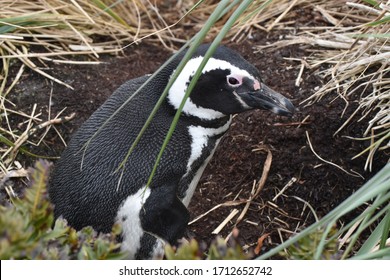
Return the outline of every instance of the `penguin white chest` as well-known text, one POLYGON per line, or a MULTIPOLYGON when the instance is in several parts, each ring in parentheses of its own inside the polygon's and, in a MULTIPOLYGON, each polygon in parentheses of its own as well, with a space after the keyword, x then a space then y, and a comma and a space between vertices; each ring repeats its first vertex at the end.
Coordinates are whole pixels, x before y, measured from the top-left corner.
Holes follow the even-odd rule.
POLYGON ((188 130, 192 140, 191 145, 191 152, 190 157, 187 164, 187 172, 185 176, 188 176, 189 172, 194 172, 194 175, 188 186, 188 188, 182 201, 187 208, 193 195, 196 187, 208 163, 212 157, 221 139, 222 135, 226 132, 230 125, 231 119, 222 126, 218 128, 208 128, 200 126, 189 126, 188 130), (217 141, 216 139, 213 149, 209 150, 208 155, 198 167, 195 162, 201 158, 206 150, 206 146, 209 145, 210 138, 217 136, 217 141), (197 171, 192 169, 197 167, 197 171))

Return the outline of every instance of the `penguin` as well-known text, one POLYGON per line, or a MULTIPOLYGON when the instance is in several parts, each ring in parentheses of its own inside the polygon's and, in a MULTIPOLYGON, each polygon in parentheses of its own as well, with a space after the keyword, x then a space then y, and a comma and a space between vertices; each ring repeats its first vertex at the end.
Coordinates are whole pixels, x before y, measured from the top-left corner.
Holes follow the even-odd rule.
POLYGON ((147 75, 127 81, 116 90, 91 116, 75 133, 57 162, 50 178, 48 192, 54 207, 55 218, 62 217, 77 230, 89 226, 100 232, 106 233, 111 231, 113 224, 118 223, 122 226, 121 241, 121 249, 129 259, 157 259, 163 257, 165 244, 176 244, 177 240, 183 237, 189 220, 188 206, 201 176, 223 136, 229 128, 234 114, 254 109, 268 110, 283 116, 291 116, 294 112, 294 106, 288 99, 266 86, 261 79, 257 69, 236 52, 225 46, 220 45, 205 66, 200 77, 185 104, 178 123, 167 147, 164 152, 150 186, 145 186, 167 132, 189 84, 210 45, 201 45, 192 56, 168 92, 167 97, 126 162, 122 174, 118 169, 129 149, 184 55, 186 49, 161 70, 138 94, 133 96, 134 92, 148 79, 147 75), (129 97, 133 99, 114 115, 114 113, 129 97), (94 135, 110 116, 111 118, 100 132, 94 135))

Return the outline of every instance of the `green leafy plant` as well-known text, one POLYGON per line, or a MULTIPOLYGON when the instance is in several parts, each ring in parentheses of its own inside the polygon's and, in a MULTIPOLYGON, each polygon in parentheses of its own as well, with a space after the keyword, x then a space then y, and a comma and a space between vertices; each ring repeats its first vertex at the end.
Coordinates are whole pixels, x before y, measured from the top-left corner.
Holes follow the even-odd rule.
MULTIPOLYGON (((281 256, 287 259, 304 260, 311 260, 315 258, 315 254, 321 240, 325 230, 320 228, 310 233, 305 237, 300 239, 295 243, 291 245, 284 251, 279 252, 281 256)), ((327 260, 340 259, 341 253, 338 247, 339 245, 337 239, 331 238, 329 242, 327 242, 324 249, 321 254, 320 259, 327 260)), ((334 236, 337 232, 337 230, 333 228, 329 234, 330 236, 334 236)))
POLYGON ((229 239, 227 243, 222 237, 217 237, 212 243, 208 249, 207 253, 203 253, 199 244, 196 240, 192 239, 189 242, 182 244, 176 249, 169 245, 166 246, 165 251, 166 258, 169 260, 198 260, 202 259, 213 260, 243 260, 251 258, 252 254, 245 253, 243 249, 234 237, 229 239))
POLYGON ((21 199, 13 198, 10 205, 6 206, 0 206, 0 259, 118 259, 124 256, 119 251, 120 244, 116 242, 116 237, 121 231, 118 226, 114 226, 112 234, 98 234, 90 227, 83 228, 82 230, 78 231, 68 226, 64 220, 58 219, 52 228, 54 220, 53 207, 48 200, 46 187, 50 165, 47 161, 38 161, 34 169, 30 170, 30 187, 26 188, 25 196, 21 199))

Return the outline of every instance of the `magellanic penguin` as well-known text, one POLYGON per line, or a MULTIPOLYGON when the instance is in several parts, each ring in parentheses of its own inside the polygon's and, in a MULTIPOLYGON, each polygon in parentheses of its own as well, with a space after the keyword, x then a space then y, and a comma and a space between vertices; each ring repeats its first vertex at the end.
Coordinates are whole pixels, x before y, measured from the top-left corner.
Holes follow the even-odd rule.
POLYGON ((89 226, 100 232, 110 232, 114 222, 122 225, 122 250, 126 251, 129 258, 141 259, 162 258, 166 242, 173 244, 183 236, 189 220, 189 213, 187 208, 201 175, 214 152, 221 138, 230 126, 232 114, 258 108, 268 110, 280 115, 291 116, 295 109, 290 101, 261 82, 260 75, 256 68, 234 51, 221 45, 206 64, 198 81, 184 107, 180 119, 158 167, 150 187, 144 188, 169 127, 193 76, 210 45, 201 45, 189 61, 169 91, 167 98, 158 111, 149 127, 126 162, 124 174, 117 172, 129 149, 182 58, 185 51, 164 68, 123 108, 117 113, 95 137, 91 138, 99 128, 149 77, 144 76, 128 81, 118 88, 113 94, 76 132, 56 165, 49 184, 49 195, 55 207, 55 216, 65 218, 70 225, 77 229, 89 226), (89 145, 85 147, 85 143, 91 139, 89 145))

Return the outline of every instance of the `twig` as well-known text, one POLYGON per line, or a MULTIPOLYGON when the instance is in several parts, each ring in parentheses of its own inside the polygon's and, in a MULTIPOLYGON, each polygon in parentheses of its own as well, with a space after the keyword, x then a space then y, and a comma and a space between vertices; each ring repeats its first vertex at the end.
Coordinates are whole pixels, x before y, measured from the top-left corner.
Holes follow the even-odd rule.
POLYGON ((360 175, 353 174, 347 171, 341 167, 334 163, 326 160, 321 157, 315 152, 311 142, 310 139, 308 131, 306 131, 306 135, 309 146, 311 150, 316 157, 322 161, 335 167, 341 170, 347 174, 354 177, 359 177, 364 179, 364 177, 359 174, 360 175))
POLYGON ((350 2, 346 2, 346 5, 352 7, 366 11, 370 12, 377 15, 381 13, 382 12, 374 8, 372 8, 366 5, 357 3, 350 2))
MULTIPOLYGON (((73 87, 72 87, 66 83, 65 83, 54 77, 39 69, 32 61, 27 58, 23 57, 22 52, 14 46, 12 45, 7 47, 5 43, 2 48, 4 48, 9 52, 13 54, 23 63, 28 66, 31 70, 35 71, 40 74, 51 80, 52 80, 71 89, 73 89, 73 87)), ((27 52, 27 50, 25 50, 25 55, 27 52)))
MULTIPOLYGON (((69 121, 70 120, 74 118, 76 114, 72 113, 71 115, 60 118, 49 120, 40 124, 35 127, 30 129, 30 128, 23 133, 15 143, 13 147, 10 151, 13 153, 15 153, 23 143, 27 141, 29 137, 33 134, 38 130, 46 127, 51 125, 58 124, 69 121)), ((9 152, 5 153, 8 154, 8 153, 9 152)))
POLYGON ((250 196, 246 203, 244 208, 241 213, 237 219, 235 223, 235 225, 236 227, 238 223, 241 222, 247 211, 248 210, 256 191, 256 181, 254 181, 251 192, 250 196))
POLYGON ((233 209, 231 212, 225 219, 212 233, 213 234, 219 234, 221 230, 225 227, 228 222, 233 219, 235 215, 239 213, 239 210, 237 209, 233 209))
POLYGON ((314 209, 310 204, 310 203, 301 198, 296 196, 291 196, 294 198, 298 200, 299 201, 303 202, 305 205, 305 206, 309 207, 309 208, 311 211, 316 221, 319 221, 319 219, 314 209))
POLYGON ((382 53, 363 58, 359 60, 352 62, 348 64, 345 64, 339 67, 338 72, 342 73, 343 72, 351 69, 355 69, 362 66, 366 67, 368 65, 372 65, 376 63, 383 63, 390 60, 390 51, 388 52, 382 53))
POLYGON ((282 209, 277 205, 274 203, 270 201, 267 201, 266 203, 268 207, 272 208, 275 211, 279 213, 284 216, 290 217, 291 218, 288 214, 287 212, 282 209))
POLYGON ((275 21, 267 28, 267 32, 271 31, 275 25, 279 23, 285 16, 295 5, 298 1, 299 0, 294 0, 275 21))
MULTIPOLYGON (((381 248, 380 245, 378 245, 374 247, 370 252, 374 252, 379 250, 381 248)), ((387 247, 390 247, 390 238, 388 238, 385 243, 386 248, 387 247)))
POLYGON ((305 66, 306 65, 302 62, 304 61, 302 61, 299 73, 298 74, 297 78, 295 82, 295 86, 298 87, 300 86, 300 81, 301 83, 302 76, 305 66))
POLYGON ((89 15, 77 2, 78 1, 72 0, 71 0, 72 4, 76 6, 81 12, 92 24, 96 24, 96 23, 89 15))
MULTIPOLYGON (((339 240, 339 249, 340 249, 345 245, 343 244, 347 243, 350 237, 356 229, 361 223, 363 221, 363 217, 362 219, 357 220, 349 229, 345 235, 339 240)), ((364 213, 369 211, 371 209, 368 207, 363 211, 362 215, 362 217, 364 213)))
POLYGON ((11 170, 5 173, 5 171, 3 176, 0 172, 0 188, 2 188, 7 181, 11 178, 17 178, 26 177, 28 176, 28 172, 26 169, 22 168, 15 170, 11 170))
POLYGON ((209 214, 214 211, 221 207, 226 207, 237 206, 243 204, 247 202, 247 200, 240 200, 236 201, 228 201, 217 205, 212 208, 204 213, 198 216, 188 223, 188 225, 190 225, 196 222, 209 214))
POLYGON ((335 18, 328 13, 325 9, 320 6, 316 5, 318 6, 315 6, 315 10, 316 8, 323 16, 327 21, 335 26, 339 26, 340 24, 340 22, 335 18))
POLYGON ((263 167, 262 175, 258 183, 256 185, 255 182, 254 182, 250 196, 246 203, 246 204, 240 215, 237 219, 235 225, 235 227, 241 222, 248 210, 250 205, 255 198, 256 198, 263 188, 268 177, 268 173, 269 173, 272 161, 272 155, 271 150, 267 147, 263 147, 263 149, 266 149, 267 153, 267 157, 263 167))
POLYGON ((310 115, 307 115, 301 122, 298 126, 297 128, 300 128, 302 124, 303 125, 308 124, 311 122, 306 122, 310 117, 310 115))
POLYGON ((289 181, 282 189, 282 190, 271 200, 275 202, 279 196, 280 196, 291 186, 297 181, 297 178, 293 177, 289 180, 289 181))

